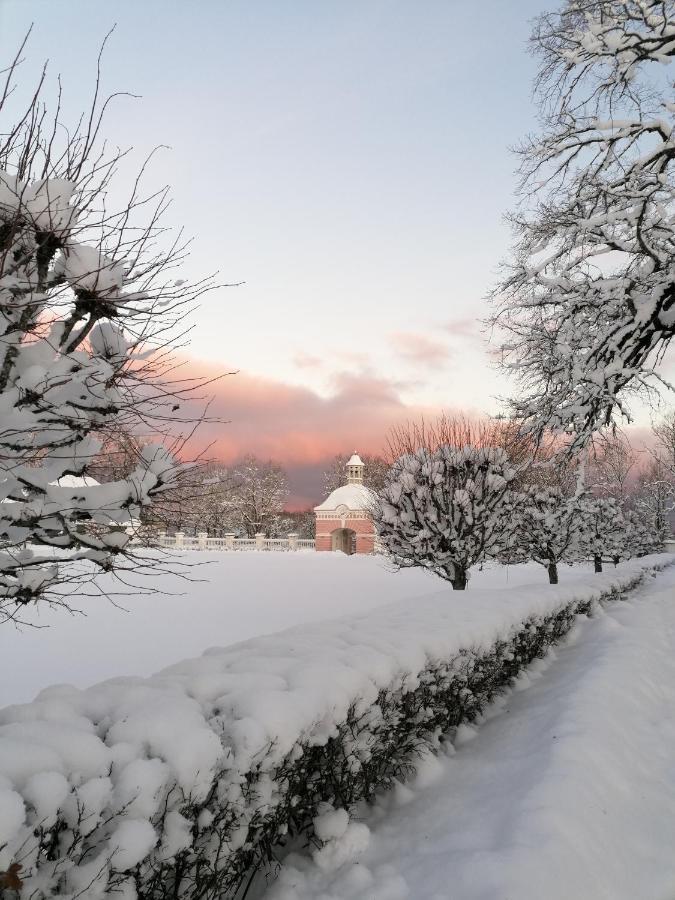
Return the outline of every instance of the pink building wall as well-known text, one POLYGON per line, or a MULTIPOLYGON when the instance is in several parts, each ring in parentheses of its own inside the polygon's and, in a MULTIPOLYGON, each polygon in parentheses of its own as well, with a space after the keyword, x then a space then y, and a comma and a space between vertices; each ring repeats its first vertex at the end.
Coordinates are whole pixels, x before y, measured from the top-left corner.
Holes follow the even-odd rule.
POLYGON ((368 517, 356 518, 317 518, 316 527, 315 550, 320 551, 332 551, 332 534, 335 530, 345 528, 353 530, 356 534, 356 544, 355 553, 360 554, 369 554, 373 552, 375 534, 372 522, 368 517))

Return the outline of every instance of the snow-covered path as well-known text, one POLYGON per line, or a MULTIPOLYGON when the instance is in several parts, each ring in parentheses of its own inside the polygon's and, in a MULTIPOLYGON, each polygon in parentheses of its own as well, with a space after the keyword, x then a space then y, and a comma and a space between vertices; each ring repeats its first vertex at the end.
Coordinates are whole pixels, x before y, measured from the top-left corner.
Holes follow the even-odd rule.
POLYGON ((364 820, 371 830, 369 848, 334 872, 323 871, 307 858, 291 857, 276 884, 265 894, 267 900, 551 900, 673 900, 675 895, 675 567, 670 568, 624 603, 615 603, 574 630, 568 641, 521 680, 514 691, 497 703, 479 729, 462 729, 453 755, 425 762, 416 783, 385 798, 364 820))

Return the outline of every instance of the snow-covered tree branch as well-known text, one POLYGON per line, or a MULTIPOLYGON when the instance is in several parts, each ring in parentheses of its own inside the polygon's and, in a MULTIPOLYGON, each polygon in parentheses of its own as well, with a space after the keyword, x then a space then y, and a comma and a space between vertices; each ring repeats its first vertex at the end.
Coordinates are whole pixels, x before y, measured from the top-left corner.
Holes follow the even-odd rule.
POLYGON ((110 150, 99 137, 107 101, 100 101, 98 77, 91 108, 74 129, 64 128, 58 107, 51 116, 41 100, 45 74, 16 125, 5 121, 19 63, 18 55, 0 86, 0 496, 0 617, 13 617, 18 607, 45 595, 64 599, 63 585, 93 567, 108 570, 117 557, 129 554, 128 526, 177 476, 175 422, 188 421, 180 412, 182 401, 194 396, 195 383, 173 373, 171 351, 184 333, 183 319, 198 295, 211 286, 209 280, 190 285, 175 275, 186 254, 186 246, 169 235, 161 222, 168 203, 167 188, 147 197, 140 190, 142 171, 119 209, 111 208, 112 185, 124 152, 110 150), (122 477, 100 484, 76 480, 87 474, 111 434, 135 434, 141 429, 155 433, 159 442, 136 447, 135 466, 122 477))
POLYGON ((288 496, 288 486, 286 474, 280 466, 272 461, 263 462, 250 453, 233 468, 232 475, 233 488, 228 504, 228 514, 231 521, 244 531, 247 536, 252 537, 258 532, 268 531, 273 527, 274 521, 281 513, 288 496))
POLYGON ((572 435, 570 449, 586 445, 592 432, 621 416, 631 418, 627 401, 634 392, 650 390, 662 380, 657 368, 675 330, 675 230, 673 226, 675 178, 674 100, 671 79, 663 76, 675 53, 675 4, 659 0, 566 0, 561 12, 540 17, 531 40, 541 62, 537 88, 545 130, 521 147, 522 205, 511 217, 518 237, 512 259, 496 292, 494 322, 503 335, 503 363, 517 378, 521 393, 513 402, 514 412, 538 438, 550 429, 572 435))
POLYGON ((504 449, 484 445, 489 430, 462 421, 442 419, 435 427, 399 430, 393 434, 392 445, 404 450, 391 468, 384 487, 375 501, 372 512, 381 545, 398 565, 404 567, 417 566, 427 568, 450 582, 455 590, 466 589, 470 567, 501 549, 511 508, 508 489, 517 474, 504 449), (437 445, 436 439, 454 436, 456 443, 437 445))
POLYGON ((583 527, 583 520, 579 513, 578 498, 564 496, 558 488, 532 486, 518 496, 516 515, 510 518, 509 525, 514 547, 524 560, 531 559, 547 568, 550 584, 558 584, 558 565, 562 562, 573 562, 576 556, 583 527))

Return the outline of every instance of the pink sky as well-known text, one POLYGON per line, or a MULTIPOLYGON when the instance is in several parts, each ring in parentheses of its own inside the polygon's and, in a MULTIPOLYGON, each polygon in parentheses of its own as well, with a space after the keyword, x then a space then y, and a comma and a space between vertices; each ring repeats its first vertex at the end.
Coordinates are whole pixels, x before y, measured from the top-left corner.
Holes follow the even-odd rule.
MULTIPOLYGON (((230 464, 250 452, 262 459, 278 461, 288 472, 291 490, 288 509, 303 509, 316 505, 323 497, 323 474, 335 455, 354 451, 379 453, 384 450, 388 433, 393 426, 423 417, 432 419, 442 412, 481 416, 478 408, 459 408, 416 405, 401 399, 406 383, 391 381, 364 370, 359 373, 348 371, 338 372, 332 376, 333 393, 325 395, 312 388, 245 372, 226 375, 208 386, 204 393, 213 397, 207 415, 220 421, 203 423, 186 449, 190 453, 230 464)), ((190 358, 181 367, 181 376, 202 379, 216 378, 229 368, 190 358)), ((626 433, 636 451, 642 450, 650 437, 649 429, 642 424, 626 428, 626 433)), ((309 359, 306 366, 311 369, 315 363, 309 359)))
MULTIPOLYGON (((323 396, 313 389, 275 380, 268 377, 239 372, 225 377, 208 387, 207 392, 213 396, 208 416, 219 418, 220 422, 202 424, 188 449, 194 453, 205 452, 205 456, 230 463, 249 451, 263 459, 275 459, 289 471, 291 486, 290 508, 305 508, 322 500, 322 474, 332 457, 339 453, 354 451, 377 453, 383 451, 388 431, 392 426, 423 415, 434 417, 441 409, 405 403, 400 396, 400 384, 365 373, 342 372, 333 377, 334 391, 330 396, 323 396)), ((181 377, 213 378, 228 368, 189 359, 181 370, 181 377)))

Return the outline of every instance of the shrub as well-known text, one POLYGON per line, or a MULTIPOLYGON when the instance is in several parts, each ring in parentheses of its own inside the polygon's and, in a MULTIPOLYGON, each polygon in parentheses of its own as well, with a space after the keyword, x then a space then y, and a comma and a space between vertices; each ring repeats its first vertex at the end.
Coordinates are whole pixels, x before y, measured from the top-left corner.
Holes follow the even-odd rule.
POLYGON ((510 509, 507 487, 516 475, 505 452, 499 448, 456 447, 442 444, 435 451, 423 448, 400 457, 391 468, 384 487, 373 506, 372 513, 381 546, 400 567, 424 567, 450 582, 455 590, 465 590, 470 567, 497 551, 502 542, 510 509))
POLYGON ((579 513, 578 497, 565 497, 558 488, 533 486, 518 495, 514 515, 509 518, 508 525, 515 551, 524 560, 530 559, 546 567, 550 584, 558 584, 558 563, 575 560, 582 536, 584 523, 579 513))

